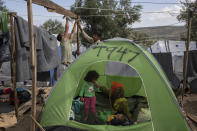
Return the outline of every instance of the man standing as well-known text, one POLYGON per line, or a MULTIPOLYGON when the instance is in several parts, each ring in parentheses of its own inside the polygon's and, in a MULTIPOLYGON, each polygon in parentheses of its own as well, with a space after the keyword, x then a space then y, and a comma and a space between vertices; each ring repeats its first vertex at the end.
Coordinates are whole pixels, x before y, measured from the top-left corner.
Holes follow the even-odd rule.
POLYGON ((78 24, 79 28, 81 31, 83 36, 89 43, 94 44, 99 44, 100 43, 100 39, 101 35, 99 32, 93 33, 93 37, 87 36, 89 35, 85 32, 84 31, 81 26, 79 22, 78 24))
POLYGON ((72 61, 72 47, 71 43, 73 39, 75 31, 76 31, 76 27, 77 23, 78 20, 75 21, 72 31, 69 37, 68 38, 69 24, 69 18, 70 17, 66 16, 66 22, 64 34, 60 34, 57 36, 57 40, 60 42, 61 48, 62 60, 62 64, 66 65, 67 67, 72 61))

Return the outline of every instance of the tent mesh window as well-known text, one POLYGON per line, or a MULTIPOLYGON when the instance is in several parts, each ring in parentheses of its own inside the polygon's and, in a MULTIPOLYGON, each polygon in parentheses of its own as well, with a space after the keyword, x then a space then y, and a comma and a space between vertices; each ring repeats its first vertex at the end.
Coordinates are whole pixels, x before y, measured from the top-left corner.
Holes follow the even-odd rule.
MULTIPOLYGON (((120 82, 124 87, 124 95, 126 98, 128 102, 128 106, 133 119, 135 122, 135 124, 139 124, 143 122, 147 122, 151 120, 151 115, 146 97, 146 93, 145 93, 142 81, 139 75, 135 70, 135 69, 128 65, 120 62, 107 61, 107 62, 96 63, 88 68, 86 72, 93 69, 97 70, 98 73, 99 71, 99 76, 98 83, 100 83, 110 90, 111 85, 113 81, 120 82), (97 66, 99 66, 100 65, 105 65, 104 71, 102 70, 98 70, 97 66)), ((94 121, 95 117, 92 117, 91 108, 89 110, 89 117, 88 121, 84 122, 85 114, 85 107, 84 103, 79 101, 79 97, 76 97, 77 98, 73 100, 72 106, 72 110, 70 116, 70 120, 74 120, 83 123, 94 124, 98 125, 107 124, 107 120, 110 115, 112 115, 112 106, 109 96, 100 91, 96 91, 96 121, 94 121)), ((82 76, 78 89, 79 89, 81 85, 84 81, 82 76)), ((76 96, 78 96, 78 94, 79 90, 76 92, 76 96)), ((129 123, 125 122, 125 125, 129 125, 129 123)))

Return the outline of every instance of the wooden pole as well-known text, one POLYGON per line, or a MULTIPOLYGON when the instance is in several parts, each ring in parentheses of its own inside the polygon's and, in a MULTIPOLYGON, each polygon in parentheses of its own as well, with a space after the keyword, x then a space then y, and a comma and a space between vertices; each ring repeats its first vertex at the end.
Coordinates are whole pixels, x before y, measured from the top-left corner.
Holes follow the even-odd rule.
POLYGON ((79 27, 77 23, 77 54, 79 57, 80 53, 80 46, 79 33, 79 27))
MULTIPOLYGON (((68 16, 74 19, 78 18, 77 17, 77 15, 66 9, 57 4, 50 0, 32 0, 32 3, 43 6, 44 7, 49 11, 47 12, 56 12, 56 13, 68 16)), ((27 1, 29 0, 24 0, 27 1)))
POLYGON ((41 130, 41 131, 45 131, 41 125, 37 122, 35 118, 30 115, 30 116, 33 121, 41 130))
POLYGON ((184 94, 184 89, 185 89, 187 85, 186 86, 187 82, 186 84, 187 80, 187 75, 188 61, 188 55, 189 51, 190 37, 191 29, 192 15, 191 17, 192 13, 191 10, 188 9, 188 19, 187 23, 188 21, 187 26, 188 26, 187 29, 187 38, 186 49, 185 56, 184 71, 184 78, 182 92, 182 100, 183 102, 184 94))
MULTIPOLYGON (((29 33, 30 49, 31 62, 32 76, 32 116, 36 121, 36 85, 37 81, 36 81, 37 76, 36 72, 37 74, 36 63, 36 48, 35 41, 33 33, 34 32, 33 25, 32 7, 32 0, 28 0, 27 2, 28 12, 28 17, 29 33)), ((32 131, 35 131, 35 124, 33 120, 32 121, 32 131)))
POLYGON ((58 67, 55 67, 54 72, 54 78, 57 82, 58 78, 58 67))
MULTIPOLYGON (((194 14, 197 8, 197 0, 195 2, 195 6, 192 12, 188 6, 188 17, 187 26, 188 24, 187 31, 187 40, 186 51, 185 56, 184 71, 184 78, 182 92, 182 100, 183 102, 184 94, 184 89, 185 89, 187 85, 186 86, 187 82, 186 84, 187 80, 187 75, 188 61, 188 55, 190 40, 191 27, 193 14, 194 14)), ((183 107, 183 103, 181 101, 181 103, 183 107)))
MULTIPOLYGON (((36 56, 37 56, 36 51, 36 47, 35 38, 36 38, 34 35, 33 39, 34 49, 32 45, 32 53, 33 51, 32 56, 32 66, 31 64, 32 68, 32 115, 35 120, 36 120, 36 103, 37 99, 36 98, 37 82, 37 69, 36 65, 37 65, 36 59, 37 61, 36 56)), ((32 131, 35 131, 35 124, 32 124, 32 131)))
POLYGON ((11 44, 12 42, 11 46, 12 52, 11 51, 12 55, 12 64, 13 72, 12 79, 14 92, 14 96, 15 110, 15 114, 18 121, 18 104, 17 95, 16 80, 16 52, 15 39, 14 24, 14 15, 16 15, 16 13, 9 13, 10 17, 10 21, 11 29, 10 27, 11 33, 11 44))

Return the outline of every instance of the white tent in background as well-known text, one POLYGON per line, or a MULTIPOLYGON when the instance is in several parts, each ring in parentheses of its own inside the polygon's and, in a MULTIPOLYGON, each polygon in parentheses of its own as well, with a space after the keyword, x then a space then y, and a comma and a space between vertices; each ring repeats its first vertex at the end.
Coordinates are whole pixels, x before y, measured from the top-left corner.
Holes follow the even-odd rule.
MULTIPOLYGON (((177 41, 165 40, 161 40, 159 41, 158 41, 149 48, 148 49, 149 52, 154 53, 169 53, 169 51, 172 55, 173 70, 176 75, 178 76, 182 76, 183 71, 183 67, 184 53, 186 50, 186 42, 184 41, 177 41)), ((191 41, 190 44, 189 50, 191 51, 193 50, 197 50, 197 42, 193 41, 191 41)))
MULTIPOLYGON (((186 42, 184 41, 171 41, 169 40, 161 41, 162 40, 158 41, 149 48, 148 50, 153 53, 163 53, 168 52, 175 53, 177 55, 184 55, 183 53, 186 49, 186 42)), ((191 41, 190 44, 189 50, 197 50, 197 42, 193 41, 191 41)))

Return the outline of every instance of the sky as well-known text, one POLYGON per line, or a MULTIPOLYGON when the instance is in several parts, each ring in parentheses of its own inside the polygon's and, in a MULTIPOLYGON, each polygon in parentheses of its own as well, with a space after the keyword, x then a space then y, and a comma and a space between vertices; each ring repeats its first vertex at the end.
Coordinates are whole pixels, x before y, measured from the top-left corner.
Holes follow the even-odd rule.
MULTIPOLYGON (((180 23, 176 18, 181 8, 181 4, 157 4, 143 3, 145 4, 140 4, 143 8, 141 12, 142 16, 141 14, 140 22, 136 22, 131 26, 135 28, 142 27, 161 26, 169 25, 173 25, 176 26, 180 25, 184 25, 186 23, 180 23), (149 13, 151 12, 163 12, 164 11, 165 13, 149 13), (168 11, 171 13, 168 13, 167 12, 168 11)), ((43 23, 49 19, 56 19, 60 21, 64 24, 65 24, 65 19, 62 18, 62 15, 57 14, 48 12, 44 7, 37 5, 33 4, 33 23, 38 26, 43 24, 43 23)), ((17 12, 17 15, 22 17, 27 20, 27 8, 26 1, 22 0, 3 0, 8 9, 11 11, 17 12)), ((54 2, 69 10, 70 6, 74 4, 75 0, 51 0, 54 2)), ((152 2, 171 3, 180 3, 180 0, 132 0, 132 2, 152 2)))

